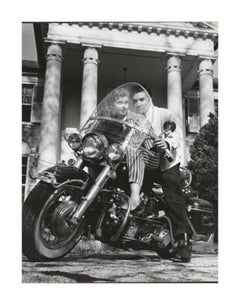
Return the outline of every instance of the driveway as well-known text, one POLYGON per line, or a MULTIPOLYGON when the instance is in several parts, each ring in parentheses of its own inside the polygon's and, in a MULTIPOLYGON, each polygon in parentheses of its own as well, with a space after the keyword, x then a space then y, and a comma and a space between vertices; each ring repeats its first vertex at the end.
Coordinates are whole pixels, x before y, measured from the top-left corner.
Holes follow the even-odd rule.
POLYGON ((31 262, 25 257, 23 257, 22 270, 22 282, 25 283, 167 283, 199 283, 218 282, 218 258, 217 253, 193 253, 191 262, 187 264, 181 263, 176 263, 169 260, 160 259, 158 255, 153 252, 138 252, 136 253, 112 250, 102 251, 81 251, 77 248, 67 256, 59 261, 45 262, 31 262))

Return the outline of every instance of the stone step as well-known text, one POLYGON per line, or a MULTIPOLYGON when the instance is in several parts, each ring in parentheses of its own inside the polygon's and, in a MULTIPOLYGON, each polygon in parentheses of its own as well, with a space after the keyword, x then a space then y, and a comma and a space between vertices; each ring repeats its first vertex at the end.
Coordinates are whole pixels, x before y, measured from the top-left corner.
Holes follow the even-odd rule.
MULTIPOLYGON (((120 253, 127 252, 122 249, 117 248, 110 246, 109 245, 96 240, 90 238, 88 239, 84 237, 76 246, 73 251, 77 251, 91 253, 102 253, 100 254, 107 253, 120 253)), ((202 242, 194 243, 192 245, 192 252, 196 253, 215 254, 217 253, 218 249, 218 244, 211 241, 211 242, 207 244, 202 242)), ((140 251, 140 253, 143 252, 148 252, 150 251, 146 251, 142 250, 144 251, 140 251)))

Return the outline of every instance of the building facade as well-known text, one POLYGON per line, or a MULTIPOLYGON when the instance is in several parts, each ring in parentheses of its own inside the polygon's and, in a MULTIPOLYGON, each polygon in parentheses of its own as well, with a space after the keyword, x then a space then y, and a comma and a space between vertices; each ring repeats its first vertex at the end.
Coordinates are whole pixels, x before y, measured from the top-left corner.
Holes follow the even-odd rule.
POLYGON ((36 176, 38 172, 61 160, 71 157, 71 153, 66 146, 62 137, 62 131, 66 128, 80 128, 104 96, 114 88, 126 82, 137 82, 150 88, 154 104, 158 106, 167 108, 175 113, 180 136, 184 144, 182 148, 182 164, 186 165, 189 159, 188 148, 200 128, 207 123, 209 113, 216 113, 218 103, 217 86, 217 61, 218 33, 216 23, 210 22, 162 22, 156 23, 110 22, 97 22, 71 23, 33 23, 23 24, 22 115, 23 146, 22 157, 23 163, 22 180, 24 197, 26 196, 36 182, 36 176), (29 54, 30 49, 35 49, 35 57, 29 54))

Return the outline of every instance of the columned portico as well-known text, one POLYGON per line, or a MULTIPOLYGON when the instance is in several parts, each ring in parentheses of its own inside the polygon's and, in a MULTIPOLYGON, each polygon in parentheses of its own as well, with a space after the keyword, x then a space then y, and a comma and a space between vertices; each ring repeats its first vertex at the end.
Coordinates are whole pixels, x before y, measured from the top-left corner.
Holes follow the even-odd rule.
POLYGON ((209 113, 214 113, 214 107, 213 86, 213 73, 212 60, 210 59, 203 59, 200 61, 199 68, 199 82, 200 104, 200 125, 201 127, 207 123, 209 119, 209 113))
POLYGON ((87 46, 84 52, 83 65, 83 77, 82 86, 81 105, 80 124, 80 128, 83 126, 96 107, 97 103, 97 93, 98 71, 98 62, 99 64, 98 56, 98 52, 97 48, 91 46, 87 46))
POLYGON ((175 22, 156 22, 152 23, 140 22, 51 22, 47 23, 35 23, 31 33, 36 36, 36 43, 39 65, 24 56, 23 65, 24 69, 23 78, 23 132, 28 134, 27 142, 39 152, 38 171, 43 170, 60 159, 66 161, 73 157, 73 153, 60 134, 60 130, 67 128, 75 130, 83 126, 97 105, 98 97, 100 101, 112 89, 127 81, 133 81, 150 87, 154 103, 160 107, 168 108, 175 114, 177 121, 179 136, 183 144, 183 166, 186 162, 185 144, 188 148, 194 139, 199 128, 208 122, 210 112, 214 112, 214 99, 218 100, 217 91, 217 79, 212 74, 213 63, 217 59, 218 35, 217 28, 210 23, 175 22), (45 74, 44 97, 42 93, 43 72, 45 68, 45 74), (101 49, 101 69, 98 70, 99 58, 101 49), (64 49, 64 66, 62 62, 64 49), (47 52, 45 63, 44 56, 47 52), (167 69, 165 69, 167 58, 167 69), (42 118, 41 125, 38 124, 42 118))
POLYGON ((40 141, 39 148, 39 155, 38 172, 42 171, 52 164, 46 162, 56 163, 59 160, 60 146, 60 102, 61 70, 62 67, 63 53, 61 45, 55 43, 51 43, 48 47, 46 58, 46 67, 44 89, 42 112, 41 127, 40 141))
MULTIPOLYGON (((169 55, 168 57, 166 71, 167 69, 167 105, 169 110, 174 113, 176 121, 178 137, 179 137, 180 143, 185 143, 184 137, 183 126, 183 116, 182 93, 181 70, 181 60, 180 56, 174 55, 169 55)), ((185 144, 183 144, 181 148, 182 152, 182 165, 186 164, 186 159, 185 144)))

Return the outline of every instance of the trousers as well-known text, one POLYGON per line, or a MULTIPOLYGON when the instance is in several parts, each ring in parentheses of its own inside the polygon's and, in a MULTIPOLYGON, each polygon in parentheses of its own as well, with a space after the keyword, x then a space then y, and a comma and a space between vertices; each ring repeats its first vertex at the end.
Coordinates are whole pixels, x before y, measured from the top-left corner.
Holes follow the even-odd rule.
POLYGON ((138 183, 142 186, 143 182, 143 176, 146 181, 153 180, 161 184, 164 193, 167 206, 168 214, 172 222, 173 226, 174 235, 176 236, 183 233, 191 233, 191 229, 188 221, 185 201, 182 195, 180 170, 179 169, 180 163, 164 171, 160 171, 160 164, 161 160, 158 154, 151 151, 143 148, 136 150, 129 148, 128 149, 126 156, 127 165, 129 173, 129 182, 133 182, 138 183))
POLYGON ((164 171, 157 174, 159 177, 159 182, 162 186, 166 201, 168 205, 168 214, 172 222, 173 226, 174 235, 176 236, 183 233, 191 233, 191 229, 188 220, 185 201, 182 195, 181 184, 181 180, 179 168, 179 164, 178 164, 164 171))

